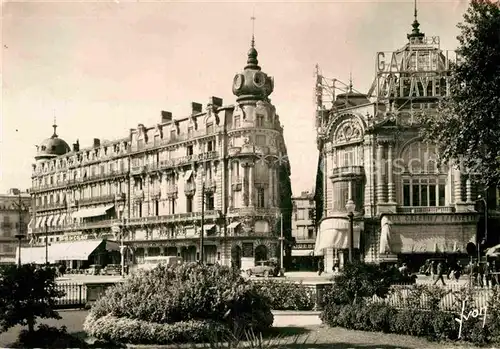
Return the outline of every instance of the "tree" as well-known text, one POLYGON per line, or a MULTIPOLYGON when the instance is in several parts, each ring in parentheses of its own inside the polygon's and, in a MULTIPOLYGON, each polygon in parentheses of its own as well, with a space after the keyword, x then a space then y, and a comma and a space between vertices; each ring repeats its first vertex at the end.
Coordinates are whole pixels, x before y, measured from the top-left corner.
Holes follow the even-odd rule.
POLYGON ((54 309, 56 299, 64 296, 64 291, 57 290, 55 281, 56 273, 55 269, 48 267, 39 268, 34 265, 29 264, 18 267, 13 265, 4 269, 0 275, 0 333, 16 325, 28 325, 28 329, 29 333, 33 333, 37 317, 44 318, 50 318, 61 319, 59 315, 54 309))
POLYGON ((459 42, 458 54, 460 58, 457 63, 452 66, 450 95, 439 103, 437 115, 427 115, 424 120, 422 134, 426 140, 437 144, 442 159, 446 162, 458 161, 463 171, 479 174, 477 181, 486 187, 499 184, 500 178, 500 11, 499 2, 483 0, 472 0, 464 16, 464 21, 457 26, 462 31, 457 38, 459 42))

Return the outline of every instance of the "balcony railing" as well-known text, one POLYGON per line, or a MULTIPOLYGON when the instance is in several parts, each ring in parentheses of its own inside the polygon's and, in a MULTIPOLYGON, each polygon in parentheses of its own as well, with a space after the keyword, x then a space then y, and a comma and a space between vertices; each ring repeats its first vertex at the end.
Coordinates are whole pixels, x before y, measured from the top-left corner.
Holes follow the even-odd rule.
POLYGON ((66 180, 51 184, 34 185, 31 189, 32 192, 38 192, 59 189, 74 185, 104 180, 116 177, 124 176, 128 174, 128 171, 124 170, 114 170, 107 173, 95 175, 91 175, 84 178, 80 178, 66 179, 66 180))
MULTIPOLYGON (((121 221, 116 219, 107 219, 109 220, 104 220, 92 222, 79 223, 62 225, 54 226, 47 226, 47 232, 69 231, 80 230, 84 230, 100 228, 104 228, 111 227, 115 223, 121 221)), ((34 229, 34 233, 44 233, 46 228, 44 227, 39 227, 34 229)))
POLYGON ((363 166, 345 166, 341 167, 333 168, 330 172, 330 178, 339 178, 346 177, 348 177, 346 178, 363 176, 364 174, 364 170, 363 166))
MULTIPOLYGON (((183 213, 168 215, 130 218, 127 222, 127 225, 154 224, 152 223, 173 223, 191 220, 201 220, 201 212, 193 212, 189 213, 183 213)), ((204 212, 204 219, 214 219, 218 217, 218 211, 214 210, 208 210, 204 212)))
POLYGON ((61 209, 66 207, 66 202, 61 202, 63 203, 52 203, 40 205, 37 205, 36 208, 37 211, 46 210, 57 209, 61 209))
POLYGON ((279 215, 281 209, 277 208, 258 208, 246 207, 244 208, 229 208, 228 213, 232 215, 254 216, 275 216, 279 215))
POLYGON ((433 213, 454 213, 456 208, 448 206, 424 207, 414 206, 416 207, 408 206, 401 206, 397 207, 397 213, 412 214, 433 213))
POLYGON ((140 200, 144 199, 144 191, 142 190, 135 190, 133 194, 133 198, 136 200, 140 200))
POLYGON ((81 199, 79 200, 79 204, 82 205, 86 205, 91 204, 108 202, 112 202, 116 200, 116 195, 114 194, 111 195, 95 196, 94 197, 81 199))

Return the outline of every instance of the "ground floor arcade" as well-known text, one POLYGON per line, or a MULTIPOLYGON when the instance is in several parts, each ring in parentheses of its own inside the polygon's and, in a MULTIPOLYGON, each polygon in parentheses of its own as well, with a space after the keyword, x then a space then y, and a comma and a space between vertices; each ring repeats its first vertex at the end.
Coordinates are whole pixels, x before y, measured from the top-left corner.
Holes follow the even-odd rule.
POLYGON ((350 244, 353 248, 353 258, 370 262, 383 263, 410 262, 414 268, 418 268, 419 264, 430 258, 459 257, 466 253, 466 247, 469 242, 476 242, 478 217, 476 213, 467 212, 459 213, 399 214, 393 213, 384 215, 375 219, 366 219, 362 217, 355 217, 353 224, 352 245, 349 222, 346 218, 338 217, 328 217, 322 220, 319 226, 315 249, 315 254, 320 254, 324 256, 324 266, 325 272, 332 272, 336 267, 341 268, 348 259, 350 244))
MULTIPOLYGON (((259 261, 266 261, 272 259, 279 259, 279 242, 275 239, 242 239, 238 240, 232 239, 222 240, 224 239, 211 240, 207 239, 203 244, 203 259, 206 264, 219 264, 234 267, 245 270, 256 265, 259 261)), ((200 260, 200 243, 199 239, 193 239, 184 241, 140 241, 128 242, 133 252, 134 257, 132 261, 136 264, 142 264, 145 257, 164 256, 174 256, 181 257, 184 262, 195 262, 200 260)))

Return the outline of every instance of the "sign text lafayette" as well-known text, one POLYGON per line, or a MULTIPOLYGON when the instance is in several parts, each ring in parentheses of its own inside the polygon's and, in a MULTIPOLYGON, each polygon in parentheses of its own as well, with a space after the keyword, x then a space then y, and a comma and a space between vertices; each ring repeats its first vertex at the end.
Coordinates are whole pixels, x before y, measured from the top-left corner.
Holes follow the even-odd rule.
POLYGON ((409 214, 405 215, 390 215, 389 219, 394 223, 407 224, 437 223, 446 223, 450 224, 455 223, 475 223, 477 218, 475 214, 409 214))

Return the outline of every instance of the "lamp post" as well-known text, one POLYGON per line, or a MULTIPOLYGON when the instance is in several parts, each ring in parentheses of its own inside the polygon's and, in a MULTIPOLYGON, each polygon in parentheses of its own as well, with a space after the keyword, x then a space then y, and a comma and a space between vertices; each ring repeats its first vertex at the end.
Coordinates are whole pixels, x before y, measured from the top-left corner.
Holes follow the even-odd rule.
POLYGON ((45 264, 47 265, 49 264, 48 255, 48 225, 49 224, 45 223, 45 264))
POLYGON ((201 202, 201 222, 200 243, 200 263, 203 264, 204 262, 204 223, 205 203, 205 184, 204 177, 202 181, 201 202))
POLYGON ((283 213, 280 213, 280 267, 281 269, 279 270, 283 270, 284 266, 284 241, 283 222, 283 213))
MULTIPOLYGON (((488 207, 487 200, 483 197, 480 195, 478 195, 478 199, 475 201, 482 201, 484 205, 484 233, 483 244, 486 243, 487 239, 488 229, 488 207)), ((481 243, 479 240, 479 236, 477 236, 477 250, 478 264, 480 261, 480 249, 481 243)))
POLYGON ((24 237, 24 234, 20 233, 15 235, 15 238, 18 239, 18 252, 19 250, 18 257, 18 267, 22 266, 21 265, 21 242, 24 237))
POLYGON ((354 217, 355 204, 350 198, 346 204, 345 208, 348 214, 349 224, 349 261, 351 264, 353 260, 353 256, 354 230, 354 223, 353 225, 354 217))

